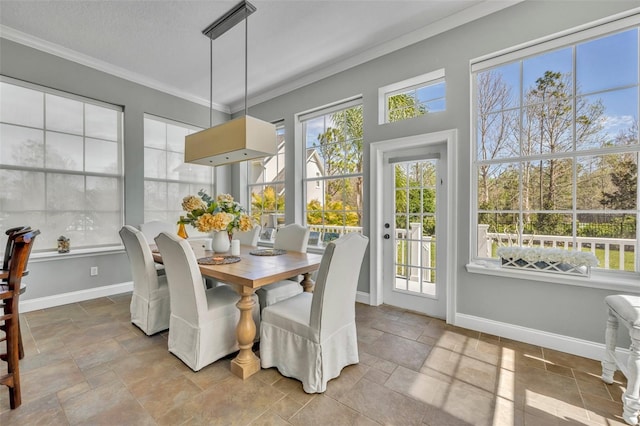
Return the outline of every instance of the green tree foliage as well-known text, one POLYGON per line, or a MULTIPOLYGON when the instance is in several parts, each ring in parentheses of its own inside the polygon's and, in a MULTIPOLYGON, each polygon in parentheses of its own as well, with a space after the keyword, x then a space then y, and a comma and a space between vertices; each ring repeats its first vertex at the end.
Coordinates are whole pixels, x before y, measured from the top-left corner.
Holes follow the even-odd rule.
POLYGON ((388 99, 389 122, 394 122, 423 115, 427 113, 428 111, 425 105, 417 103, 415 97, 405 93, 390 96, 388 99))
POLYGON ((251 201, 252 208, 251 209, 253 219, 260 223, 262 214, 266 213, 285 212, 285 197, 276 193, 275 188, 271 186, 266 186, 262 192, 263 193, 252 193, 251 196, 252 200, 251 201))
POLYGON ((358 212, 351 211, 349 206, 345 207, 341 201, 329 201, 323 212, 322 204, 317 200, 312 200, 307 207, 307 223, 310 225, 328 225, 351 226, 358 226, 360 225, 358 212))

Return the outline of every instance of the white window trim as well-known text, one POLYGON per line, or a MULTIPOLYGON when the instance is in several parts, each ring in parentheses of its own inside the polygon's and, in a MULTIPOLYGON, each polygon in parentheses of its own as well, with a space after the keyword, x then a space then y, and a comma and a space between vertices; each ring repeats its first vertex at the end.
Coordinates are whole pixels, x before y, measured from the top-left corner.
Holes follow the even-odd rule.
POLYGON ((388 118, 387 97, 409 89, 431 84, 436 84, 445 81, 445 69, 442 68, 437 70, 384 86, 378 89, 378 124, 380 125, 389 123, 388 118))
MULTIPOLYGON (((640 7, 628 11, 570 29, 545 37, 470 60, 470 74, 471 108, 470 121, 472 152, 470 159, 470 196, 471 214, 469 218, 470 229, 475 229, 478 215, 477 202, 477 174, 475 173, 476 143, 475 129, 476 115, 475 107, 476 101, 475 78, 472 74, 541 53, 592 39, 640 25, 640 7)), ((477 240, 477 232, 471 232, 469 240, 469 256, 470 262, 465 266, 468 273, 503 277, 521 280, 527 280, 623 292, 637 292, 639 288, 638 279, 640 272, 630 272, 596 270, 592 272, 590 277, 575 277, 556 274, 521 270, 506 270, 500 267, 498 260, 479 259, 476 254, 477 240)))

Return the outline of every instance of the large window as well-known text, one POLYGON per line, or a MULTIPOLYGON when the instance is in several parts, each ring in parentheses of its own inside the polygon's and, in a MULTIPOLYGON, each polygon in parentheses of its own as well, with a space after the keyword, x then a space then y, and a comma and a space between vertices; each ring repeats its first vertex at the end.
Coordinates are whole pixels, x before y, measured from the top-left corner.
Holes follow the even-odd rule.
POLYGON ((554 40, 473 65, 475 92, 475 158, 474 165, 477 244, 474 249, 478 258, 496 258, 496 246, 511 244, 569 248, 594 252, 599 260, 599 268, 637 273, 640 269, 637 223, 640 215, 638 195, 638 162, 640 147, 638 140, 639 76, 638 30, 637 21, 630 27, 623 28, 608 26, 554 40))
POLYGON ((121 244, 118 232, 123 223, 122 126, 122 108, 7 78, 1 78, 0 86, 0 230, 25 224, 42 231, 33 248, 38 251, 55 250, 59 236, 69 237, 72 248, 79 248, 121 244))
POLYGON ((144 221, 159 220, 171 223, 176 223, 181 215, 185 214, 181 206, 183 197, 190 195, 196 195, 200 189, 204 189, 209 195, 214 196, 214 167, 184 163, 184 154, 185 136, 202 129, 181 123, 145 114, 144 125, 144 221))
POLYGON ((336 239, 341 234, 349 232, 362 232, 363 190, 363 120, 361 99, 338 105, 301 116, 305 151, 305 163, 303 185, 305 189, 305 209, 306 225, 310 227, 313 233, 309 241, 323 243, 336 239))
POLYGON ((250 203, 249 212, 255 221, 261 225, 263 229, 270 228, 277 228, 279 224, 284 223, 285 201, 285 135, 284 126, 276 125, 277 149, 276 155, 247 161, 247 175, 248 191, 250 203))

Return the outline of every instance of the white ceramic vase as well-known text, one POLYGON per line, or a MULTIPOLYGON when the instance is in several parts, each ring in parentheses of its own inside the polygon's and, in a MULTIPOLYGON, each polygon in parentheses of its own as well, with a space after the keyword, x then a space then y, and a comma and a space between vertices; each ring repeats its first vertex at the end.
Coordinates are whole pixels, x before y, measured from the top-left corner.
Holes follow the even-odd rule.
POLYGON ((212 248, 215 253, 224 253, 230 250, 230 242, 229 235, 227 231, 218 231, 213 233, 212 244, 212 248))

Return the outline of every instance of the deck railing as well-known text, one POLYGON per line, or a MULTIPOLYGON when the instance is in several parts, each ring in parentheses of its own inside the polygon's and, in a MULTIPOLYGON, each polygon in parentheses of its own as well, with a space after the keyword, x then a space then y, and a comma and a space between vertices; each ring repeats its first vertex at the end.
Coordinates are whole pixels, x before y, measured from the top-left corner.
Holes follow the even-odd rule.
MULTIPOLYGON (((582 250, 588 248, 590 252, 596 255, 596 249, 603 250, 604 263, 597 267, 611 270, 611 261, 613 253, 617 254, 618 259, 618 270, 625 270, 625 253, 633 253, 634 265, 638 254, 635 249, 637 242, 633 239, 606 238, 590 237, 576 237, 574 246, 574 241, 572 237, 527 234, 523 234, 521 238, 521 244, 524 246, 571 249, 582 250)), ((488 225, 478 225, 478 256, 483 257, 492 257, 493 247, 502 245, 519 244, 518 235, 507 233, 488 233, 488 225)))

